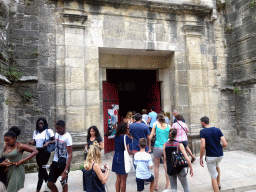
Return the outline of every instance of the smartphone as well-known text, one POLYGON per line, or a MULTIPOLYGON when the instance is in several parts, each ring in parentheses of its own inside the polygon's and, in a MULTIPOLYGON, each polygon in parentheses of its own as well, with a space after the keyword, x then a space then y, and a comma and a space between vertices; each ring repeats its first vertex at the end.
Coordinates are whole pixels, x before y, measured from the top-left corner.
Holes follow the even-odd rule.
POLYGON ((7 161, 9 164, 10 162, 10 160, 8 159, 4 160, 7 161))

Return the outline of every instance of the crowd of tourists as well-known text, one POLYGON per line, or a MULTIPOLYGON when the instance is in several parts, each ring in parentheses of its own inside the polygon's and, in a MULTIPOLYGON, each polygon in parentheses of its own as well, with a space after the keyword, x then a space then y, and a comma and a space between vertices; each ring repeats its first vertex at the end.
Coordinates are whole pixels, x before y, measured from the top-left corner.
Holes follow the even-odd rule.
MULTIPOLYGON (((136 171, 136 175, 137 191, 144 191, 144 184, 150 184, 150 192, 159 191, 159 169, 162 158, 165 172, 164 178, 166 179, 165 189, 177 190, 177 178, 179 179, 185 192, 189 192, 189 185, 187 180, 188 169, 191 177, 194 173, 192 164, 196 159, 192 153, 188 145, 188 135, 189 129, 183 117, 175 110, 171 121, 164 112, 157 114, 153 106, 148 114, 146 109, 142 109, 142 114, 133 112, 128 112, 126 117, 123 122, 119 123, 116 131, 114 140, 115 144, 115 151, 112 164, 112 172, 116 173, 116 181, 115 186, 116 192, 125 192, 128 173, 133 169, 136 171), (154 168, 154 175, 150 172, 154 168), (153 153, 153 161, 150 154, 153 153)), ((66 130, 65 123, 62 119, 55 123, 56 134, 48 128, 48 124, 45 118, 39 118, 36 123, 36 128, 33 134, 33 139, 27 145, 16 141, 21 132, 19 128, 15 126, 10 129, 4 136, 5 144, 0 161, 0 181, 5 185, 8 192, 16 192, 24 187, 25 175, 25 171, 22 165, 27 161, 36 156, 36 161, 39 169, 38 173, 37 192, 41 190, 44 180, 51 192, 57 192, 58 190, 55 184, 59 177, 64 192, 68 192, 68 175, 72 158, 72 137, 66 130), (49 168, 47 165, 52 151, 55 151, 53 160, 49 168), (25 158, 21 158, 24 151, 31 153, 25 158), (36 149, 31 146, 32 145, 36 146, 36 149), (50 170, 48 175, 47 168, 50 170)), ((110 167, 106 164, 102 165, 101 158, 101 150, 105 148, 97 126, 91 126, 88 130, 87 143, 84 150, 86 153, 84 165, 82 170, 83 178, 83 190, 89 192, 102 192, 106 191, 105 186, 109 177, 110 167)), ((219 163, 223 157, 223 149, 228 145, 220 129, 210 126, 209 122, 209 118, 205 116, 201 118, 201 124, 203 128, 200 132, 201 141, 200 150, 200 165, 204 166, 203 157, 206 149, 206 162, 212 181, 212 185, 214 192, 218 192, 221 188, 220 181, 220 170, 219 163)))

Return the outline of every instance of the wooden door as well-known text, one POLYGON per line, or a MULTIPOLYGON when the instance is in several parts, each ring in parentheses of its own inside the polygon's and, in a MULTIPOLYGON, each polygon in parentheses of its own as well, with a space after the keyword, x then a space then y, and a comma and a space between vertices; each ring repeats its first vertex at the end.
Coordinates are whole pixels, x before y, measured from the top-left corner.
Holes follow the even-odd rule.
POLYGON ((113 151, 115 148, 114 138, 114 134, 116 130, 117 124, 115 125, 110 122, 113 122, 113 115, 112 117, 109 113, 109 111, 113 110, 115 114, 118 117, 116 121, 118 122, 119 118, 118 111, 118 109, 114 110, 112 109, 116 106, 119 106, 118 90, 118 86, 114 84, 107 82, 103 82, 103 103, 104 123, 104 148, 105 153, 107 153, 113 151))
POLYGON ((160 113, 161 109, 161 99, 160 84, 161 83, 157 82, 153 84, 148 94, 148 105, 147 103, 148 107, 148 111, 150 111, 151 106, 154 106, 155 107, 155 111, 156 113, 160 113))

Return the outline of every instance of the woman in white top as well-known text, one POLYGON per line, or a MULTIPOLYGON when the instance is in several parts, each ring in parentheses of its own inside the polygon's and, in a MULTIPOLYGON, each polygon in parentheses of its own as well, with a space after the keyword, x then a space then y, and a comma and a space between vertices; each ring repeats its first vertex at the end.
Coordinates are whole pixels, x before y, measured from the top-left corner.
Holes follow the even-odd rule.
POLYGON ((47 169, 42 166, 47 164, 50 157, 51 153, 46 151, 45 148, 47 145, 46 140, 54 140, 54 134, 52 130, 50 129, 48 129, 48 124, 45 118, 39 118, 36 123, 36 129, 34 132, 33 137, 33 141, 31 141, 28 143, 34 145, 37 147, 38 153, 36 156, 36 158, 37 164, 39 168, 38 179, 37 188, 36 192, 39 192, 42 186, 44 179, 46 183, 48 179, 48 174, 46 170, 47 169))

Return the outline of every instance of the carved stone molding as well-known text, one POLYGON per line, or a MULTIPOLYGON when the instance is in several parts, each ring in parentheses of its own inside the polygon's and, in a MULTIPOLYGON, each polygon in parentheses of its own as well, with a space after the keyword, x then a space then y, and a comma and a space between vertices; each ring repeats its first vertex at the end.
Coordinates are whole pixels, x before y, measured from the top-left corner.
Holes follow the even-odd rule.
POLYGON ((85 27, 85 25, 83 25, 87 19, 87 15, 72 14, 66 13, 60 13, 62 19, 64 23, 62 23, 63 25, 71 27, 85 27))
POLYGON ((202 31, 204 28, 204 26, 200 25, 185 25, 184 24, 183 29, 186 33, 187 36, 200 36, 202 35, 202 31))

